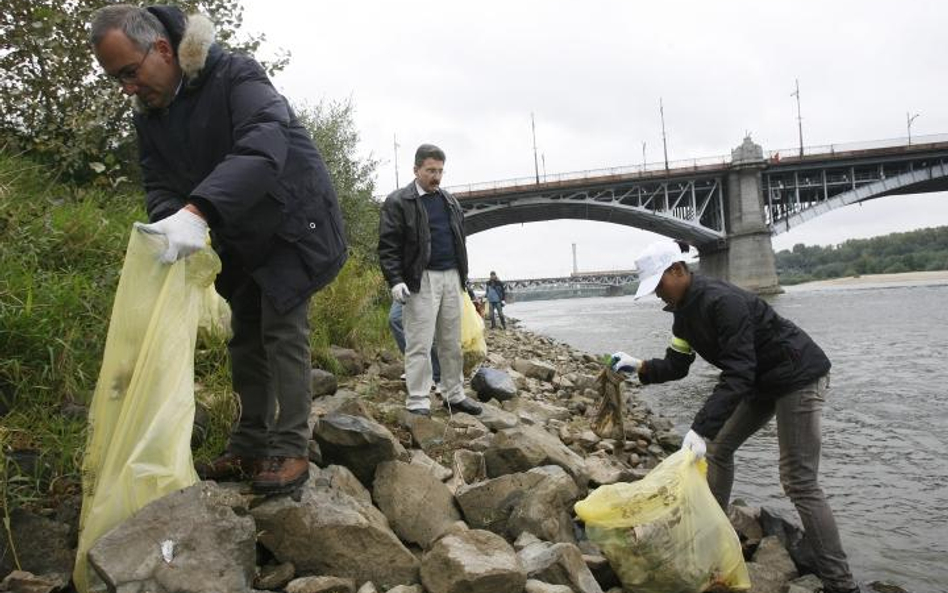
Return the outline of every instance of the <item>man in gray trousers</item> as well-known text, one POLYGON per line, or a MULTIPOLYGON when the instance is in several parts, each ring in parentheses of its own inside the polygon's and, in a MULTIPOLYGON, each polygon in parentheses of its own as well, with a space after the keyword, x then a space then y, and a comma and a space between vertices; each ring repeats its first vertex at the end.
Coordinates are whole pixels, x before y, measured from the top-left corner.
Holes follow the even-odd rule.
POLYGON ((465 396, 463 386, 463 357, 461 349, 461 292, 466 284, 468 267, 462 209, 456 199, 440 187, 445 159, 445 153, 435 145, 423 144, 416 151, 414 167, 415 178, 408 186, 398 189, 387 197, 381 211, 378 251, 381 269, 391 290, 393 299, 403 304, 403 320, 406 344, 405 369, 408 392, 406 407, 411 414, 430 416, 430 392, 432 383, 431 349, 435 339, 441 367, 442 394, 448 409, 477 415, 481 413, 481 405, 465 396))

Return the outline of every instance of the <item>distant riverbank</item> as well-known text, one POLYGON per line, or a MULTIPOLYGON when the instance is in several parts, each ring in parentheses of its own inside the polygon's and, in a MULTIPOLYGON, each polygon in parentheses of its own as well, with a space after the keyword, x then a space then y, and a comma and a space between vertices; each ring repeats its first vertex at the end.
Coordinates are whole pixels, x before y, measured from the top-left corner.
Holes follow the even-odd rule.
POLYGON ((903 286, 907 285, 948 284, 948 269, 938 271, 926 271, 886 274, 874 274, 837 278, 803 283, 785 288, 789 290, 831 288, 840 287, 879 287, 889 285, 898 285, 903 286))

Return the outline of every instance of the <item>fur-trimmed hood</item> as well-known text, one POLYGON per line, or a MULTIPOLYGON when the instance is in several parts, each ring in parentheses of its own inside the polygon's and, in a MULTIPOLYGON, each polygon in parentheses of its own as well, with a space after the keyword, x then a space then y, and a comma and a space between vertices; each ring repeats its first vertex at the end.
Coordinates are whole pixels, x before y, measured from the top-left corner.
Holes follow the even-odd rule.
MULTIPOLYGON (((209 54, 216 40, 216 31, 214 23, 206 16, 198 13, 186 15, 178 7, 172 6, 157 5, 145 8, 160 20, 165 27, 183 73, 185 86, 191 86, 198 81, 208 59, 209 54)), ((135 101, 137 111, 147 111, 147 107, 136 96, 135 101)))

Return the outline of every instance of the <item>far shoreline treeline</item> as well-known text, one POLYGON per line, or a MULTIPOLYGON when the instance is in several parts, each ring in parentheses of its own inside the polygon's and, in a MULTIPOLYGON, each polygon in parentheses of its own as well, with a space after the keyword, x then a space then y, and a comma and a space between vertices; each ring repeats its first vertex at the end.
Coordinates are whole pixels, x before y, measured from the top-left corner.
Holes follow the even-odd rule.
POLYGON ((798 243, 790 250, 783 250, 776 253, 776 264, 780 285, 791 285, 818 280, 874 274, 890 274, 910 272, 948 270, 948 225, 905 232, 893 233, 867 239, 852 239, 836 245, 824 246, 808 246, 798 243))

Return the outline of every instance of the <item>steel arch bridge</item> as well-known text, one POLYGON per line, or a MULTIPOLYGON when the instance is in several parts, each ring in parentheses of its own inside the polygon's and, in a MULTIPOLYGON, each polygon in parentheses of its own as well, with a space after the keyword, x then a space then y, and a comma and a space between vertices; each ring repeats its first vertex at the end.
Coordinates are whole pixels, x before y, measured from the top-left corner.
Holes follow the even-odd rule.
MULTIPOLYGON (((723 156, 670 163, 596 170, 467 185, 450 188, 464 208, 466 231, 472 234, 510 224, 560 219, 584 219, 628 225, 685 241, 699 248, 724 246, 732 229, 728 229, 728 176, 738 165, 723 156)), ((915 137, 912 143, 899 139, 804 148, 802 157, 798 149, 774 151, 762 155, 760 192, 765 225, 775 236, 827 212, 857 203, 890 195, 948 191, 948 135, 915 137)))

